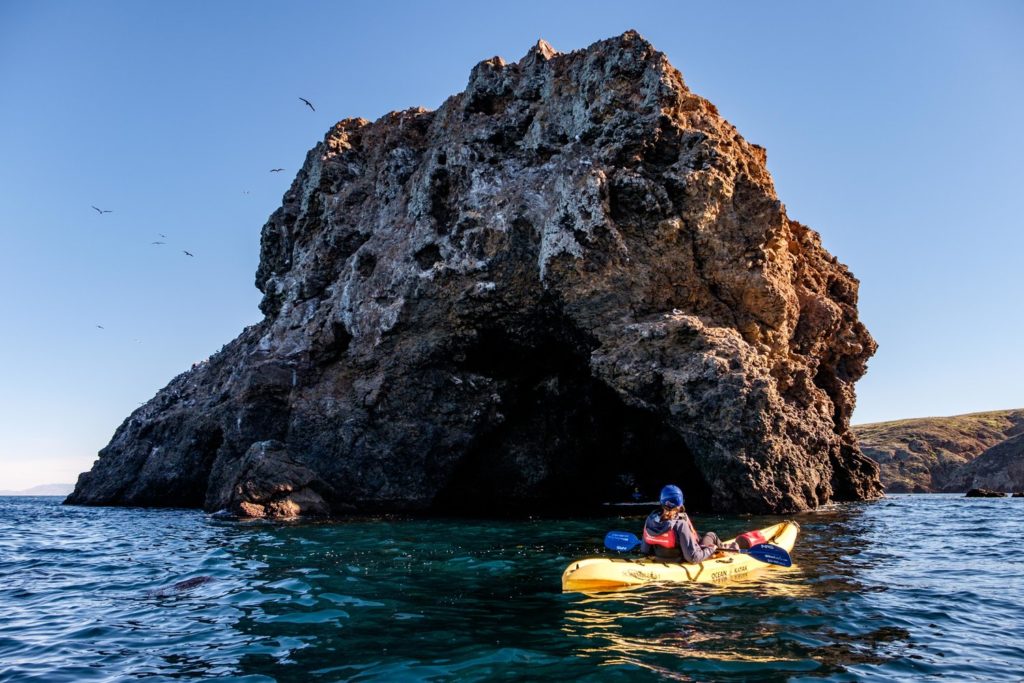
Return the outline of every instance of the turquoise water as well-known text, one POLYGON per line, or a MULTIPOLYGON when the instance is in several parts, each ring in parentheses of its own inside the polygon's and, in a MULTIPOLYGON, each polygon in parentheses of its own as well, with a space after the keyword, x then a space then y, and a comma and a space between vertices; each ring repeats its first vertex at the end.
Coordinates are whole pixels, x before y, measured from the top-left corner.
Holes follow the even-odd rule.
MULTIPOLYGON (((330 524, 278 525, 216 521, 197 511, 66 507, 55 498, 0 498, 0 681, 236 680, 241 681, 437 680, 890 680, 931 678, 1020 681, 1024 675, 1024 568, 1016 550, 1024 524, 1024 500, 907 495, 796 516, 803 528, 790 569, 772 568, 754 579, 724 587, 651 588, 605 595, 562 594, 559 575, 572 559, 604 553, 600 541, 608 529, 638 530, 640 516, 577 520, 380 520, 330 524)), ((775 522, 779 517, 697 517, 698 527, 726 534, 775 522)))

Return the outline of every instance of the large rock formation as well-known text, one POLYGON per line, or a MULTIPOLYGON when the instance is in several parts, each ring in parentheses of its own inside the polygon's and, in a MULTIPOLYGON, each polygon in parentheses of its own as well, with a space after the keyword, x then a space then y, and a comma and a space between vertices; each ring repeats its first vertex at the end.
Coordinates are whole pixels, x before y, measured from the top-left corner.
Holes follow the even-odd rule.
POLYGON ((880 464, 882 481, 887 491, 920 493, 939 492, 963 492, 973 487, 990 488, 1007 491, 1024 489, 1024 410, 1016 409, 943 417, 920 418, 878 423, 857 425, 853 427, 864 453, 880 464))
POLYGON ((541 41, 517 64, 492 57, 473 68, 467 88, 434 111, 412 108, 377 120, 343 119, 310 152, 283 203, 263 228, 257 281, 266 317, 197 368, 177 378, 123 423, 68 503, 242 507, 244 490, 265 492, 259 511, 304 510, 311 493, 333 513, 402 510, 490 514, 511 509, 576 511, 639 489, 650 496, 669 480, 682 485, 693 508, 776 513, 880 495, 878 467, 861 453, 848 426, 858 380, 876 345, 856 316, 858 280, 822 247, 817 233, 788 218, 767 172, 765 150, 744 140, 708 101, 688 91, 678 70, 634 31, 563 55, 541 41), (279 486, 272 469, 239 462, 254 444, 301 473, 279 486))

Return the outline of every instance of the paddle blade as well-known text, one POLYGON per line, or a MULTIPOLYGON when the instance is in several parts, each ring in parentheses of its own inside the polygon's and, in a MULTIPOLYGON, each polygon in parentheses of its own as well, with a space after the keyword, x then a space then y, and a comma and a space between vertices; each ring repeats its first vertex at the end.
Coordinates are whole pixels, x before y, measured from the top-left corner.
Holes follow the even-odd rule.
POLYGON ((619 552, 623 552, 631 550, 641 543, 639 538, 632 533, 620 531, 611 531, 606 535, 604 543, 606 548, 619 552))
POLYGON ((748 550, 743 551, 755 559, 765 563, 787 567, 792 566, 792 561, 788 552, 784 549, 773 544, 763 543, 754 546, 748 550))

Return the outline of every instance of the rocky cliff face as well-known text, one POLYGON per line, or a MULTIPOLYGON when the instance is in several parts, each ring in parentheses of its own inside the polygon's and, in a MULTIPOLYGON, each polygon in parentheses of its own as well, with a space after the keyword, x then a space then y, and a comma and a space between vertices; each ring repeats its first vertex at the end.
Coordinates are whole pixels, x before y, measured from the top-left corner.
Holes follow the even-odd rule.
POLYGON ((765 150, 744 140, 709 102, 687 90, 679 71, 634 31, 564 55, 541 41, 517 64, 491 58, 473 68, 467 88, 434 111, 412 108, 374 121, 343 119, 311 151, 283 202, 263 228, 257 281, 265 317, 202 365, 179 377, 124 422, 67 502, 91 504, 183 505, 261 514, 292 512, 575 510, 640 489, 650 497, 667 481, 680 483, 694 508, 777 513, 881 495, 877 465, 861 454, 849 427, 855 385, 876 345, 857 318, 857 279, 821 246, 817 233, 788 218, 765 167, 765 150))
POLYGON ((956 492, 978 488, 987 489, 1004 492, 1024 492, 1024 431, 1015 435, 991 447, 953 474, 942 489, 947 492, 956 492))
POLYGON ((888 492, 963 492, 975 487, 1009 491, 1024 491, 1024 409, 986 412, 946 417, 920 418, 881 423, 858 425, 853 428, 865 453, 880 464, 883 484, 888 492))

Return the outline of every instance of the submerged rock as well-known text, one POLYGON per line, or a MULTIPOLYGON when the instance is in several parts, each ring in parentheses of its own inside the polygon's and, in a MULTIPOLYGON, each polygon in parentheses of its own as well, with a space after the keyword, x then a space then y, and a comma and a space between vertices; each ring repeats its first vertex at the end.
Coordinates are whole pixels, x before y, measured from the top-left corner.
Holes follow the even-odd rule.
POLYGON ((211 576, 199 576, 177 582, 170 586, 158 589, 147 591, 147 595, 154 597, 168 597, 177 594, 183 593, 215 581, 215 578, 211 576))
POLYGON ((482 514, 549 509, 572 512, 640 490, 648 498, 669 480, 682 485, 691 508, 778 513, 881 495, 877 465, 861 454, 849 426, 856 382, 877 345, 857 318, 857 281, 810 229, 788 218, 766 169, 765 150, 744 140, 710 102, 690 92, 664 56, 633 31, 563 55, 541 41, 517 64, 491 58, 473 68, 466 90, 433 111, 410 109, 377 120, 343 119, 310 153, 282 204, 263 228, 257 280, 264 318, 200 366, 178 377, 123 423, 90 472, 83 474, 68 503, 230 507, 259 514, 305 512, 443 511, 482 514))

